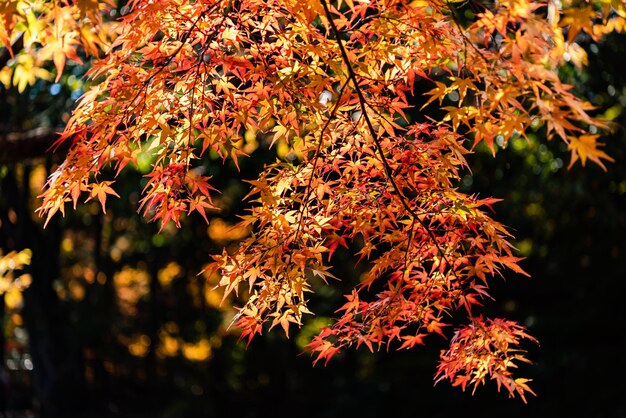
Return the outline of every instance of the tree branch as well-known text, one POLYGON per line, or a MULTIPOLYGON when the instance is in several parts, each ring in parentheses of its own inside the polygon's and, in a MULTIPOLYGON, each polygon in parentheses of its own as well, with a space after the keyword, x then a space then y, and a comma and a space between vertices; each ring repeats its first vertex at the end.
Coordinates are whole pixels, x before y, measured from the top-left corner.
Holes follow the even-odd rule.
MULTIPOLYGON (((28 159, 40 158, 45 156, 51 154, 50 148, 58 136, 57 130, 49 128, 38 128, 33 130, 18 132, 0 133, 0 163, 4 163, 20 161, 28 159)), ((64 153, 69 146, 66 141, 56 152, 64 153)))
POLYGON ((418 222, 424 229, 442 257, 449 264, 445 253, 441 247, 434 234, 429 227, 407 203, 407 198, 398 186, 393 176, 393 172, 388 162, 375 129, 368 114, 367 110, 368 104, 358 82, 357 77, 342 40, 338 29, 331 15, 328 5, 327 0, 320 0, 326 17, 336 40, 341 53, 342 59, 347 67, 349 80, 352 82, 359 101, 363 116, 384 168, 385 174, 387 179, 399 198, 402 205, 412 218, 418 222))

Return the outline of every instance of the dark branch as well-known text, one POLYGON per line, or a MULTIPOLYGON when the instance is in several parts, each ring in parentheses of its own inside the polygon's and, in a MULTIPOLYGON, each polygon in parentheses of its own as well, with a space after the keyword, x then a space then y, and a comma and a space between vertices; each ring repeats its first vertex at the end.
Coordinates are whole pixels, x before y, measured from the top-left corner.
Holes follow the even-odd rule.
MULTIPOLYGON (((14 162, 37 158, 41 158, 52 154, 50 147, 58 137, 58 131, 50 128, 38 128, 33 130, 18 132, 0 133, 0 163, 5 163, 14 162)), ((64 153, 69 146, 69 141, 67 141, 55 152, 60 153, 64 153)))

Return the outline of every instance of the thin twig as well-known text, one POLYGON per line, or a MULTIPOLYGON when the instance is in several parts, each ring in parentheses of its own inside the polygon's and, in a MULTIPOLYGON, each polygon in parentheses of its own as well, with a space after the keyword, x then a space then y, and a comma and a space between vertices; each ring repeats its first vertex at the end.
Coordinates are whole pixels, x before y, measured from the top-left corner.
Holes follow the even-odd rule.
POLYGON ((379 155, 388 181, 398 196, 403 207, 426 231, 435 246, 445 261, 449 264, 445 254, 432 231, 407 203, 407 199, 398 186, 393 176, 393 173, 372 122, 367 112, 367 102, 361 89, 354 70, 340 35, 341 35, 332 17, 328 5, 327 0, 320 0, 326 17, 333 33, 335 37, 343 59, 348 71, 348 77, 354 86, 362 112, 363 117, 379 155))

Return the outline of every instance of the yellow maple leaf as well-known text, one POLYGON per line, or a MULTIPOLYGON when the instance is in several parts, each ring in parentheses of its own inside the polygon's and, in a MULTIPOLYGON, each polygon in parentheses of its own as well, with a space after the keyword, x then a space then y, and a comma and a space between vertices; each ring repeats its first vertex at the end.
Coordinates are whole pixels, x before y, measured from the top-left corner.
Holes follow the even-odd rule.
POLYGON ((96 197, 97 197, 101 205, 103 212, 106 213, 106 206, 105 208, 106 203, 107 193, 118 197, 120 196, 110 186, 114 181, 101 181, 103 182, 93 184, 89 187, 91 187, 90 195, 86 202, 96 197))
POLYGON ((559 25, 563 27, 568 27, 568 43, 572 43, 576 37, 581 31, 586 33, 594 39, 596 39, 594 32, 594 19, 598 17, 598 13, 591 7, 587 7, 583 8, 574 8, 564 11, 564 16, 559 25))
POLYGON ((606 171, 606 168, 601 159, 611 162, 615 160, 604 152, 598 149, 598 147, 604 145, 596 141, 599 135, 586 134, 576 137, 568 136, 569 141, 568 148, 571 152, 571 160, 568 168, 572 167, 579 158, 583 167, 588 159, 596 163, 606 171))

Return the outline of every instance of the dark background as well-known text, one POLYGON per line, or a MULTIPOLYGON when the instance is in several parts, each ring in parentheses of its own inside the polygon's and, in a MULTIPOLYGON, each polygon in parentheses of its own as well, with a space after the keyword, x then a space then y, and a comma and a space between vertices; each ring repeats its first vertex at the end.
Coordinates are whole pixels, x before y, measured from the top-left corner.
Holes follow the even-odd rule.
MULTIPOLYGON (((495 219, 510 227, 531 279, 512 274, 491 281, 495 301, 484 308, 486 313, 516 320, 527 326, 541 345, 526 344, 533 364, 521 366, 520 376, 530 377, 537 396, 528 396, 528 404, 498 392, 491 382, 472 395, 444 382, 432 385, 437 358, 447 341, 430 336, 425 347, 399 352, 352 351, 340 354, 327 365, 312 366, 311 356, 301 353, 305 342, 325 320, 355 277, 338 254, 337 274, 344 280, 335 288, 320 289, 310 301, 317 315, 289 340, 276 331, 254 340, 248 348, 227 330, 229 309, 217 307, 202 277, 196 275, 209 254, 233 241, 207 232, 207 227, 200 219, 189 218, 181 230, 168 229, 157 235, 157 226, 145 222, 135 211, 143 172, 126 170, 117 183, 121 198, 111 202, 106 216, 95 203, 83 205, 63 218, 55 217, 46 230, 32 212, 38 187, 59 157, 39 155, 27 146, 3 149, 0 165, 0 249, 32 248, 34 256, 28 271, 34 280, 19 302, 2 300, 0 417, 146 417, 165 418, 239 416, 244 417, 445 416, 518 417, 626 417, 626 314, 623 301, 626 296, 626 123, 626 37, 614 35, 600 45, 581 38, 591 63, 583 73, 566 66, 561 76, 598 107, 596 113, 610 116, 617 124, 614 132, 604 138, 607 153, 615 159, 605 171, 594 165, 568 167, 569 157, 564 143, 542 141, 542 130, 532 133, 530 141, 514 140, 494 158, 479 147, 469 159, 472 170, 460 183, 463 190, 504 199, 495 206, 495 219), (168 337, 179 347, 164 354, 161 348, 168 337)), ((0 87, 0 132, 53 128, 61 123, 81 89, 79 78, 85 68, 74 67, 55 88, 43 81, 21 93, 0 87)), ((233 223, 246 187, 237 177, 251 178, 273 155, 261 146, 255 157, 244 162, 241 173, 210 160, 205 165, 224 191, 222 220, 233 223)))

